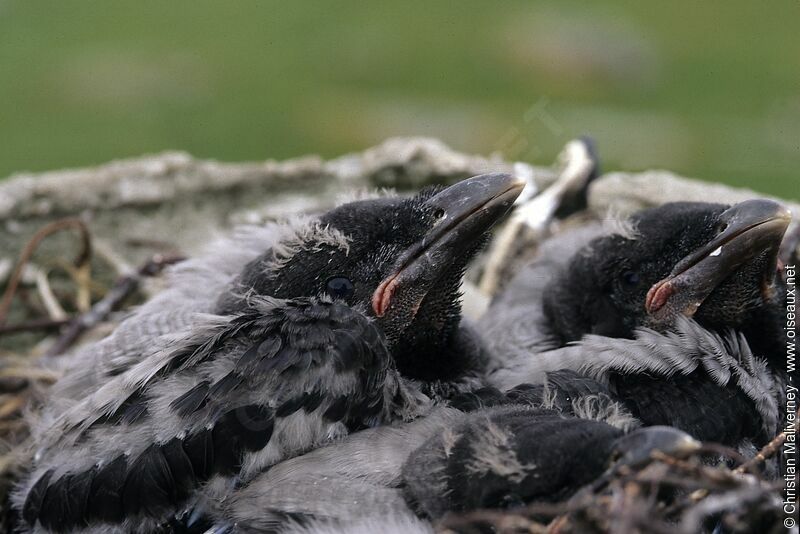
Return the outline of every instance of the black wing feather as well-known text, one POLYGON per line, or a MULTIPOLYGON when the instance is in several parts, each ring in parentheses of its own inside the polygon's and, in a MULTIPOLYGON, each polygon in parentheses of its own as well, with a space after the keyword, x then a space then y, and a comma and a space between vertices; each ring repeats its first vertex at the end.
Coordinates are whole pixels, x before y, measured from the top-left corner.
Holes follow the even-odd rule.
POLYGON ((211 477, 214 471, 214 449, 212 433, 210 429, 204 429, 189 436, 183 440, 183 449, 192 466, 194 473, 198 480, 206 480, 211 477))
POLYGON ((203 381, 170 403, 170 408, 184 418, 205 406, 209 395, 209 381, 203 381))
POLYGON ((53 474, 53 469, 46 472, 37 480, 29 491, 23 506, 23 517, 29 524, 33 525, 38 517, 41 509, 46 492, 53 474))
POLYGON ((124 485, 127 468, 127 456, 121 455, 99 468, 92 482, 89 493, 89 504, 87 510, 88 517, 108 522, 120 522, 124 516, 122 504, 122 489, 124 485))
POLYGON ((161 514, 168 508, 168 504, 175 502, 175 491, 176 485, 169 466, 158 444, 152 444, 133 461, 128 471, 122 492, 123 509, 126 515, 133 516, 142 513, 152 516, 157 516, 161 514))

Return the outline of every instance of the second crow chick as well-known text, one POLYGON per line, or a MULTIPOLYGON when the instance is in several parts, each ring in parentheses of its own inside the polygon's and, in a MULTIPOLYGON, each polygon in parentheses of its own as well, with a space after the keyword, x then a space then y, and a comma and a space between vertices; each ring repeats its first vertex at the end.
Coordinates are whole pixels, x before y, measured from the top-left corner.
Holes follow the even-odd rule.
POLYGON ((785 378, 783 360, 785 337, 781 320, 786 284, 778 270, 777 254, 791 215, 782 205, 766 200, 751 200, 733 206, 705 203, 672 203, 638 213, 613 233, 594 227, 556 237, 543 247, 540 259, 524 269, 497 299, 479 324, 495 357, 490 374, 494 383, 506 389, 526 382, 544 382, 548 372, 567 369, 597 377, 644 425, 662 424, 680 427, 700 440, 736 444, 747 438, 762 442, 776 433, 781 391, 785 378))

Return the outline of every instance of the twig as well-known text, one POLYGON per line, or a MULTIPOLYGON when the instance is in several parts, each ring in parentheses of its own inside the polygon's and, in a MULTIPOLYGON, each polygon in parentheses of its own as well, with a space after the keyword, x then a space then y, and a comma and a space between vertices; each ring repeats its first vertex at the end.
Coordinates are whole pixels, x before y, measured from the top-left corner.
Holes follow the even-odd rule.
MULTIPOLYGON (((23 419, 11 419, 9 420, 4 420, 0 421, 0 433, 5 433, 22 430, 26 428, 28 423, 23 419)), ((6 471, 6 467, 7 465, 5 456, 0 457, 0 474, 6 471)))
POLYGON ((117 253, 109 243, 102 239, 95 237, 94 242, 94 251, 95 255, 106 262, 114 271, 117 277, 126 275, 134 271, 134 267, 127 262, 124 258, 117 253))
MULTIPOLYGON (((730 471, 720 471, 714 470, 709 472, 712 476, 705 477, 704 481, 707 485, 709 480, 716 482, 727 482, 726 478, 746 474, 753 471, 754 468, 776 454, 780 449, 787 438, 788 429, 779 434, 767 444, 752 458, 743 463, 736 468, 730 471)), ((705 487, 694 491, 684 499, 667 508, 667 515, 674 513, 683 508, 699 503, 708 497, 711 493, 711 488, 705 487)), ((797 421, 794 425, 796 431, 797 425, 797 421)))
POLYGON ((67 262, 60 261, 56 263, 70 276, 77 289, 74 300, 75 306, 80 313, 87 312, 91 305, 91 297, 93 286, 98 285, 92 280, 91 273, 91 264, 88 262, 84 264, 75 266, 71 265, 67 262))
POLYGON ((167 266, 183 260, 182 256, 166 256, 156 255, 142 266, 135 272, 118 279, 106 295, 99 301, 93 305, 89 311, 73 319, 68 325, 65 331, 47 351, 46 356, 55 356, 64 352, 73 345, 84 332, 101 322, 130 295, 137 290, 141 282, 142 278, 156 275, 167 266))
POLYGON ((175 254, 179 253, 179 248, 173 243, 162 240, 137 237, 132 237, 125 240, 125 244, 132 247, 148 248, 153 249, 166 254, 175 254))
POLYGON ((24 406, 28 399, 23 395, 14 395, 9 398, 4 402, 0 406, 0 419, 4 419, 14 414, 18 411, 24 406))
POLYGON ((69 323, 70 319, 57 319, 55 320, 47 318, 42 319, 37 319, 16 324, 0 326, 0 336, 10 334, 40 330, 52 330, 57 329, 69 323))
POLYGON ((0 369, 0 379, 19 378, 30 380, 34 380, 49 383, 53 383, 60 378, 61 374, 51 370, 38 367, 13 367, 9 368, 0 369))
POLYGON ((39 269, 36 275, 36 286, 41 300, 51 320, 65 320, 68 316, 54 295, 48 279, 48 273, 43 269, 39 269))
POLYGON ((530 519, 524 515, 507 511, 493 510, 478 510, 465 514, 446 518, 437 525, 436 532, 443 534, 448 534, 462 532, 471 527, 476 531, 475 526, 481 524, 493 527, 492 531, 500 533, 513 532, 528 532, 534 534, 544 534, 548 532, 547 527, 530 519))
POLYGON ((700 531, 700 527, 704 518, 729 510, 741 509, 744 505, 761 500, 764 496, 761 488, 744 486, 716 495, 710 497, 688 510, 681 519, 679 532, 691 533, 700 531))
POLYGON ((77 229, 81 236, 82 248, 74 263, 77 267, 88 265, 91 254, 91 236, 85 223, 80 218, 66 218, 48 224, 38 230, 23 248, 16 266, 10 277, 9 281, 0 303, 0 326, 5 325, 11 304, 21 280, 24 267, 29 261, 38 247, 45 238, 54 233, 70 228, 77 229))
POLYGON ((731 471, 712 468, 701 464, 694 463, 667 455, 659 451, 655 451, 651 454, 653 458, 674 468, 688 476, 691 476, 709 482, 717 483, 726 486, 735 485, 738 481, 731 471))
MULTIPOLYGON (((501 533, 508 532, 521 532, 540 533, 550 532, 554 531, 533 518, 552 518, 565 517, 565 514, 579 510, 585 504, 569 502, 556 503, 534 502, 522 508, 512 510, 480 509, 462 513, 456 513, 445 516, 436 526, 436 532, 443 533, 463 532, 476 525, 481 524, 492 526, 495 532, 501 533)), ((483 531, 478 528, 474 531, 483 531)))
MULTIPOLYGON (((759 451, 753 458, 736 468, 733 472, 737 474, 742 474, 753 469, 753 468, 776 454, 780 450, 787 438, 788 428, 779 434, 759 451)), ((797 418, 794 424, 794 432, 796 432, 798 428, 797 418)))

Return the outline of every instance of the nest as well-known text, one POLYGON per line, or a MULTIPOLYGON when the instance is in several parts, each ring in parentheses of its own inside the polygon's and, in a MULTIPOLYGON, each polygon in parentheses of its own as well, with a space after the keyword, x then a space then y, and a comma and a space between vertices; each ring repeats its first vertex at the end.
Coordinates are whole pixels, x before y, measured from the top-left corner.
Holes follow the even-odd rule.
MULTIPOLYGON (((785 531, 782 490, 782 482, 764 480, 759 470, 760 464, 776 453, 787 437, 783 432, 758 454, 737 467, 707 465, 699 454, 686 459, 677 459, 655 452, 649 462, 635 469, 627 466, 609 473, 564 502, 543 504, 539 503, 511 510, 479 510, 446 518, 437 525, 437 531, 444 533, 476 534, 486 532, 509 534, 536 533, 658 533, 663 534, 709 532, 721 528, 723 532, 748 532, 776 533, 785 531)), ((707 452, 715 448, 706 446, 707 452)))
MULTIPOLYGON (((69 217, 44 225, 22 248, 17 263, 7 276, 0 301, 0 341, 14 337, 13 349, 0 349, 0 503, 0 529, 10 529, 13 521, 7 499, 16 477, 29 460, 30 437, 25 414, 47 399, 47 388, 58 379, 57 360, 77 343, 101 337, 111 330, 120 315, 152 294, 152 280, 157 280, 163 268, 184 258, 171 244, 149 243, 157 251, 137 267, 126 266, 103 240, 97 240, 83 220, 69 217), (25 274, 40 244, 56 233, 71 232, 78 236, 72 262, 56 261, 57 269, 25 274), (114 275, 97 278, 97 263, 105 263, 103 271, 114 275)), ((539 503, 507 510, 477 510, 445 517, 434 526, 438 532, 558 533, 577 532, 619 533, 640 532, 662 533, 711 531, 721 527, 728 532, 784 532, 783 480, 773 472, 784 441, 793 439, 796 426, 776 436, 765 448, 747 458, 709 443, 694 456, 678 459, 656 454, 645 465, 615 469, 563 502, 539 503), (709 462, 709 454, 728 457, 728 462, 709 462)), ((598 219, 586 209, 570 218, 572 225, 598 219)), ((536 234, 527 250, 535 250, 540 234, 536 234)))

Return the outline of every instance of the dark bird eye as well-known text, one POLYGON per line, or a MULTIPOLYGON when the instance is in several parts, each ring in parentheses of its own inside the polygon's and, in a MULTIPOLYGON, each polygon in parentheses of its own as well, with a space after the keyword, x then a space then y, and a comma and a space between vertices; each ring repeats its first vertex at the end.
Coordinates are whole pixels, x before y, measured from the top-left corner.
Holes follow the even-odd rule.
POLYGON ((640 278, 639 274, 633 271, 625 271, 622 275, 622 279, 625 284, 632 287, 637 286, 640 282, 640 278))
POLYGON ((333 277, 328 280, 326 284, 326 291, 331 297, 339 299, 346 300, 352 296, 354 289, 352 282, 347 277, 333 277))

